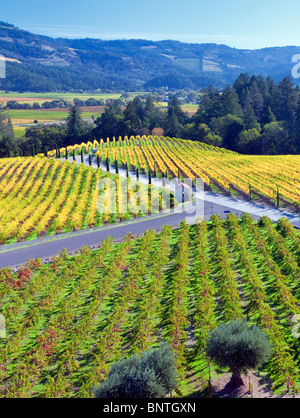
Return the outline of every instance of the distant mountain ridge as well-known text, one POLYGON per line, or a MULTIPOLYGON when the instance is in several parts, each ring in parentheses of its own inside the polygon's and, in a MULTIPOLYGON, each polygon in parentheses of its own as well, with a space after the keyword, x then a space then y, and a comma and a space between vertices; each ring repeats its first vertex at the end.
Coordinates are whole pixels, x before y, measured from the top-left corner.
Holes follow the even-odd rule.
MULTIPOLYGON (((240 73, 269 75, 277 82, 290 75, 293 67, 292 57, 300 52, 300 47, 294 46, 265 48, 256 50, 243 50, 216 44, 193 44, 170 40, 160 41, 151 41, 139 39, 125 40, 75 39, 55 38, 34 34, 4 22, 0 22, 0 54, 6 58, 6 79, 0 79, 0 89, 5 90, 41 92, 46 91, 90 91, 98 89, 112 91, 129 90, 133 91, 163 88, 176 89, 185 88, 198 89, 212 84, 221 88, 233 82, 240 73)), ((295 84, 299 83, 300 79, 294 79, 295 84)))

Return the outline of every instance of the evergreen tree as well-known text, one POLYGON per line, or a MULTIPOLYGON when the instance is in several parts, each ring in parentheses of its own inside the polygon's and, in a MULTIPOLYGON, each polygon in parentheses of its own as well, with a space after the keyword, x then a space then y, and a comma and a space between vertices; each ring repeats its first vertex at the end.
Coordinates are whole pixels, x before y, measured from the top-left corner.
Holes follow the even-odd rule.
POLYGON ((293 122, 295 119, 298 103, 299 94, 294 87, 291 77, 286 77, 279 83, 273 107, 273 111, 278 121, 286 121, 293 122))
POLYGON ((18 153, 18 148, 17 144, 15 140, 13 128, 10 117, 6 111, 0 106, 0 156, 1 158, 9 156, 17 156, 19 152, 18 153))
POLYGON ((96 127, 93 132, 96 138, 107 137, 111 137, 116 136, 114 137, 123 136, 125 133, 126 126, 124 123, 124 113, 122 109, 121 105, 119 101, 114 101, 107 104, 104 112, 101 117, 97 118, 95 122, 97 126, 96 127))
POLYGON ((134 135, 136 135, 138 130, 141 128, 141 120, 137 113, 137 110, 132 100, 131 102, 129 102, 125 110, 124 115, 124 122, 127 128, 126 134, 129 136, 134 135))
POLYGON ((168 109, 168 117, 171 117, 171 115, 175 114, 177 119, 180 124, 184 124, 187 120, 187 116, 186 113, 184 113, 181 107, 180 103, 176 94, 172 96, 171 96, 169 100, 168 109))
POLYGON ((9 156, 9 155, 13 156, 17 156, 19 153, 18 147, 15 140, 14 139, 7 136, 2 136, 0 133, 0 158, 4 158, 9 156))
POLYGON ((205 111, 204 100, 199 103, 198 108, 196 112, 191 118, 191 122, 196 124, 197 125, 205 123, 206 117, 205 111))
POLYGON ((239 98, 239 102, 242 107, 243 109, 244 107, 244 103, 247 92, 250 86, 250 77, 248 73, 241 73, 234 83, 233 86, 237 93, 239 98))
POLYGON ((146 99, 146 100, 143 113, 142 126, 148 129, 150 134, 154 128, 158 127, 160 122, 161 116, 161 112, 159 108, 155 106, 153 98, 151 94, 149 93, 146 99))
POLYGON ((255 78, 254 80, 252 77, 250 86, 244 101, 244 109, 247 109, 248 107, 252 107, 254 111, 256 117, 259 122, 261 119, 262 113, 264 106, 264 101, 263 96, 260 91, 257 84, 255 78))
POLYGON ((270 105, 264 109, 262 116, 262 120, 261 121, 263 125, 270 124, 268 123, 276 122, 276 118, 272 110, 270 105))
POLYGON ((249 106, 245 109, 243 117, 243 121, 245 125, 245 129, 247 130, 251 129, 255 129, 259 131, 261 130, 261 127, 256 117, 252 106, 249 106))
POLYGON ((202 93, 201 102, 199 108, 199 114, 201 111, 201 107, 203 110, 203 118, 202 122, 203 122, 209 125, 212 119, 222 117, 224 109, 222 102, 222 96, 217 88, 216 90, 212 85, 207 89, 203 89, 202 93))
POLYGON ((14 130, 13 127, 11 119, 9 115, 7 115, 7 119, 6 128, 4 133, 6 134, 4 135, 10 138, 15 138, 14 130))
POLYGON ((261 75, 258 75, 256 78, 256 82, 259 89, 263 97, 263 99, 265 107, 271 106, 271 102, 272 102, 269 86, 266 79, 261 75))
POLYGON ((243 112, 241 107, 239 103, 239 99, 235 89, 229 85, 224 88, 221 98, 222 108, 222 116, 226 116, 227 114, 231 114, 236 116, 241 117, 243 116, 243 112))
POLYGON ((295 141, 296 145, 296 149, 298 154, 300 153, 300 98, 299 98, 297 107, 295 115, 294 134, 295 141))
POLYGON ((75 106, 72 106, 69 112, 67 120, 67 133, 69 141, 69 144, 72 145, 79 141, 79 139, 84 133, 85 126, 81 117, 81 113, 82 113, 80 108, 74 105, 75 106))
POLYGON ((250 89, 250 93, 252 100, 253 105, 252 106, 258 121, 260 121, 262 116, 262 114, 264 107, 264 99, 263 95, 260 90, 258 86, 256 81, 251 85, 250 89))
POLYGON ((172 110, 168 111, 164 126, 164 132, 165 136, 174 137, 180 137, 183 131, 183 126, 179 121, 177 116, 176 115, 174 108, 170 108, 172 110))
POLYGON ((135 108, 135 112, 141 121, 143 119, 144 113, 144 107, 143 102, 139 96, 135 96, 133 100, 132 99, 132 104, 133 104, 135 108))

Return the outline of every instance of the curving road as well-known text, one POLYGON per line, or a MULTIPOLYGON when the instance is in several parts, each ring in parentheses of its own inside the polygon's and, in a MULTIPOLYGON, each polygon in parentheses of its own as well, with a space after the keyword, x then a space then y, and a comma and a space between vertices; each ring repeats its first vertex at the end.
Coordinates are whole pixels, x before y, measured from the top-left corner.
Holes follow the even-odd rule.
MULTIPOLYGON (((160 230, 165 225, 177 226, 184 219, 189 220, 186 212, 181 213, 175 213, 155 215, 145 217, 132 221, 120 223, 98 228, 72 233, 64 234, 38 240, 29 241, 16 244, 6 245, 0 248, 0 268, 9 266, 13 267, 19 265, 24 264, 30 259, 38 258, 45 259, 56 255, 65 248, 69 252, 73 252, 86 245, 92 246, 96 246, 103 240, 110 236, 115 239, 122 239, 130 232, 134 235, 138 235, 142 234, 148 229, 160 230)), ((221 205, 212 205, 208 202, 205 202, 204 209, 204 219, 208 220, 213 213, 218 213, 225 217, 229 208, 221 205)), ((236 210, 235 213, 240 216, 242 211, 236 210)))
MULTIPOLYGON (((149 216, 132 221, 122 222, 104 227, 96 228, 88 230, 59 235, 52 237, 15 244, 2 246, 0 249, 0 268, 9 266, 13 267, 24 264, 30 259, 39 258, 46 259, 56 255, 65 248, 69 252, 73 252, 86 245, 91 246, 99 245, 101 241, 105 239, 109 236, 116 239, 122 239, 130 232, 134 235, 138 235, 142 234, 148 229, 160 230, 165 225, 177 226, 180 221, 191 219, 190 215, 185 212, 178 213, 162 214, 149 216)), ((235 208, 216 203, 204 201, 204 219, 208 221, 213 213, 220 214, 222 218, 226 217, 228 212, 233 211, 238 217, 246 211, 241 208, 235 208)), ((250 214, 255 219, 259 219, 264 213, 264 208, 262 214, 250 214)))
MULTIPOLYGON (((174 212, 148 216, 134 220, 129 221, 72 233, 58 235, 51 237, 20 243, 7 245, 0 247, 0 268, 7 267, 13 267, 25 264, 28 260, 37 258, 46 259, 56 255, 65 248, 69 252, 73 252, 86 245, 91 246, 96 246, 109 236, 118 240, 122 239, 130 232, 134 235, 141 235, 148 229, 160 230, 165 225, 178 226, 181 220, 185 220, 189 223, 193 223, 194 219, 192 212, 196 208, 196 219, 201 214, 205 220, 209 220, 213 213, 218 214, 223 218, 230 212, 234 212, 238 217, 243 213, 249 213, 254 219, 258 219, 262 216, 267 216, 275 222, 282 217, 287 217, 294 227, 300 228, 300 222, 299 215, 245 201, 208 192, 196 192, 197 203, 196 207, 192 207, 191 203, 184 206, 185 211, 178 209, 174 212)), ((140 176, 140 180, 147 182, 149 178, 140 176)), ((126 176, 125 171, 118 174, 126 176)))

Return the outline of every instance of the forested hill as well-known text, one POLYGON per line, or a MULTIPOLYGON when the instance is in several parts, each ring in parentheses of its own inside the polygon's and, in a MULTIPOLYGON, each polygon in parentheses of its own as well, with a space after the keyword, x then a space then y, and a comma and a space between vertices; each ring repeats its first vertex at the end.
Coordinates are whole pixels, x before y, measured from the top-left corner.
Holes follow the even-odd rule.
MULTIPOLYGON (((235 80, 240 73, 259 74, 266 76, 270 75, 277 82, 290 74, 293 67, 292 57, 300 52, 300 47, 292 46, 254 50, 240 50, 223 45, 211 44, 191 44, 168 40, 158 42, 143 40, 118 40, 106 41, 98 39, 74 39, 53 38, 33 34, 6 23, 0 21, 0 54, 6 58, 6 78, 0 80, 0 89, 20 91, 54 91, 93 90, 97 89, 113 91, 155 89, 167 87, 171 90, 185 88, 200 89, 211 84, 221 88, 235 80)), ((296 84, 300 79, 295 79, 296 84)))

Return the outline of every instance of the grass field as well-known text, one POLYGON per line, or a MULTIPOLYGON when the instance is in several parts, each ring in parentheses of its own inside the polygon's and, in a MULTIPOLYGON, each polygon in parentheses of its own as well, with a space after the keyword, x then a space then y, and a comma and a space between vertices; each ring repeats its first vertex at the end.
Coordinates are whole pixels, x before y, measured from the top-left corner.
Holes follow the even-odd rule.
MULTIPOLYGON (((9 111, 9 112, 13 125, 24 124, 28 124, 33 123, 34 120, 38 120, 38 122, 43 122, 60 121, 66 119, 68 115, 68 109, 39 109, 41 110, 30 109, 26 110, 22 109, 13 109, 9 111)), ((82 118, 90 118, 99 115, 104 112, 104 106, 85 106, 81 108, 82 110, 82 118)), ((191 114, 195 113, 197 109, 197 105, 183 105, 182 108, 185 111, 191 114)))
MULTIPOLYGON (((21 104, 28 103, 33 104, 35 101, 41 105, 45 102, 57 99, 63 99, 71 102, 76 98, 86 101, 87 99, 92 98, 105 101, 110 99, 117 100, 122 94, 96 94, 54 93, 18 93, 14 92, 6 93, 4 91, 0 91, 0 105, 6 106, 7 101, 16 101, 21 104)), ((56 114, 40 115, 38 110, 30 110, 17 109, 10 111, 10 113, 13 124, 21 124, 32 123, 36 119, 40 119, 40 122, 56 121, 64 119, 68 111, 64 109, 65 114, 56 114)), ((83 117, 90 117, 92 113, 90 112, 97 112, 97 109, 84 109, 85 112, 89 114, 83 117)), ((48 109, 41 109, 40 112, 48 111, 48 109)), ((58 109, 53 109, 54 111, 58 109)))
MULTIPOLYGON (((56 109, 48 110, 50 109, 44 110, 43 109, 37 110, 28 110, 18 109, 16 110, 15 109, 8 111, 11 118, 13 125, 24 124, 28 124, 33 123, 35 119, 39 122, 43 122, 60 121, 66 119, 68 116, 68 110, 64 109, 56 109)), ((82 118, 89 118, 93 115, 96 116, 98 112, 92 111, 86 111, 82 113, 82 118)), ((100 110, 100 107, 97 107, 97 110, 100 110)))
MULTIPOLYGON (((188 113, 190 116, 196 113, 198 108, 198 105, 196 104, 185 104, 181 106, 183 111, 188 113)), ((157 101, 156 106, 163 108, 167 108, 168 107, 168 103, 166 102, 158 102, 157 101)))
POLYGON ((199 105, 193 104, 187 104, 182 106, 183 111, 190 113, 194 113, 193 114, 197 112, 198 106, 199 105))
POLYGON ((14 126, 13 128, 15 136, 18 137, 24 136, 26 131, 26 128, 24 127, 14 126))
POLYGON ((4 91, 0 91, 0 99, 17 100, 17 101, 21 100, 30 99, 40 99, 45 101, 48 100, 62 99, 69 100, 76 98, 84 100, 91 98, 106 100, 110 99, 115 100, 119 98, 122 94, 114 93, 109 94, 107 93, 101 93, 97 94, 87 93, 51 93, 53 92, 45 93, 19 93, 13 92, 5 93, 4 91))
POLYGON ((49 101, 53 100, 48 98, 42 99, 38 98, 38 99, 27 97, 22 97, 22 98, 14 96, 15 97, 2 97, 1 95, 0 100, 0 104, 6 106, 7 102, 10 101, 16 101, 21 104, 27 103, 31 104, 35 102, 39 103, 41 106, 45 101, 49 101))
MULTIPOLYGON (((76 98, 83 100, 94 98, 100 100, 116 100, 121 97, 121 94, 105 93, 92 94, 86 93, 19 93, 13 92, 5 93, 4 91, 0 91, 0 104, 5 106, 8 101, 16 101, 22 104, 27 103, 31 103, 38 102, 41 106, 44 102, 59 99, 64 99, 72 102, 76 98)), ((13 126, 14 125, 31 124, 36 120, 41 123, 64 120, 68 114, 68 109, 42 109, 38 110, 32 109, 14 109, 9 111, 13 126)), ((105 107, 101 106, 82 107, 83 115, 82 113, 83 118, 89 118, 93 115, 103 113, 105 107)), ((182 105, 183 111, 188 112, 190 116, 197 112, 198 105, 182 105)), ((157 102, 156 106, 167 108, 167 102, 157 102)), ((129 93, 132 98, 137 95, 145 94, 142 92, 132 92, 129 93)), ((21 130, 19 130, 17 135, 20 135, 21 130)))

